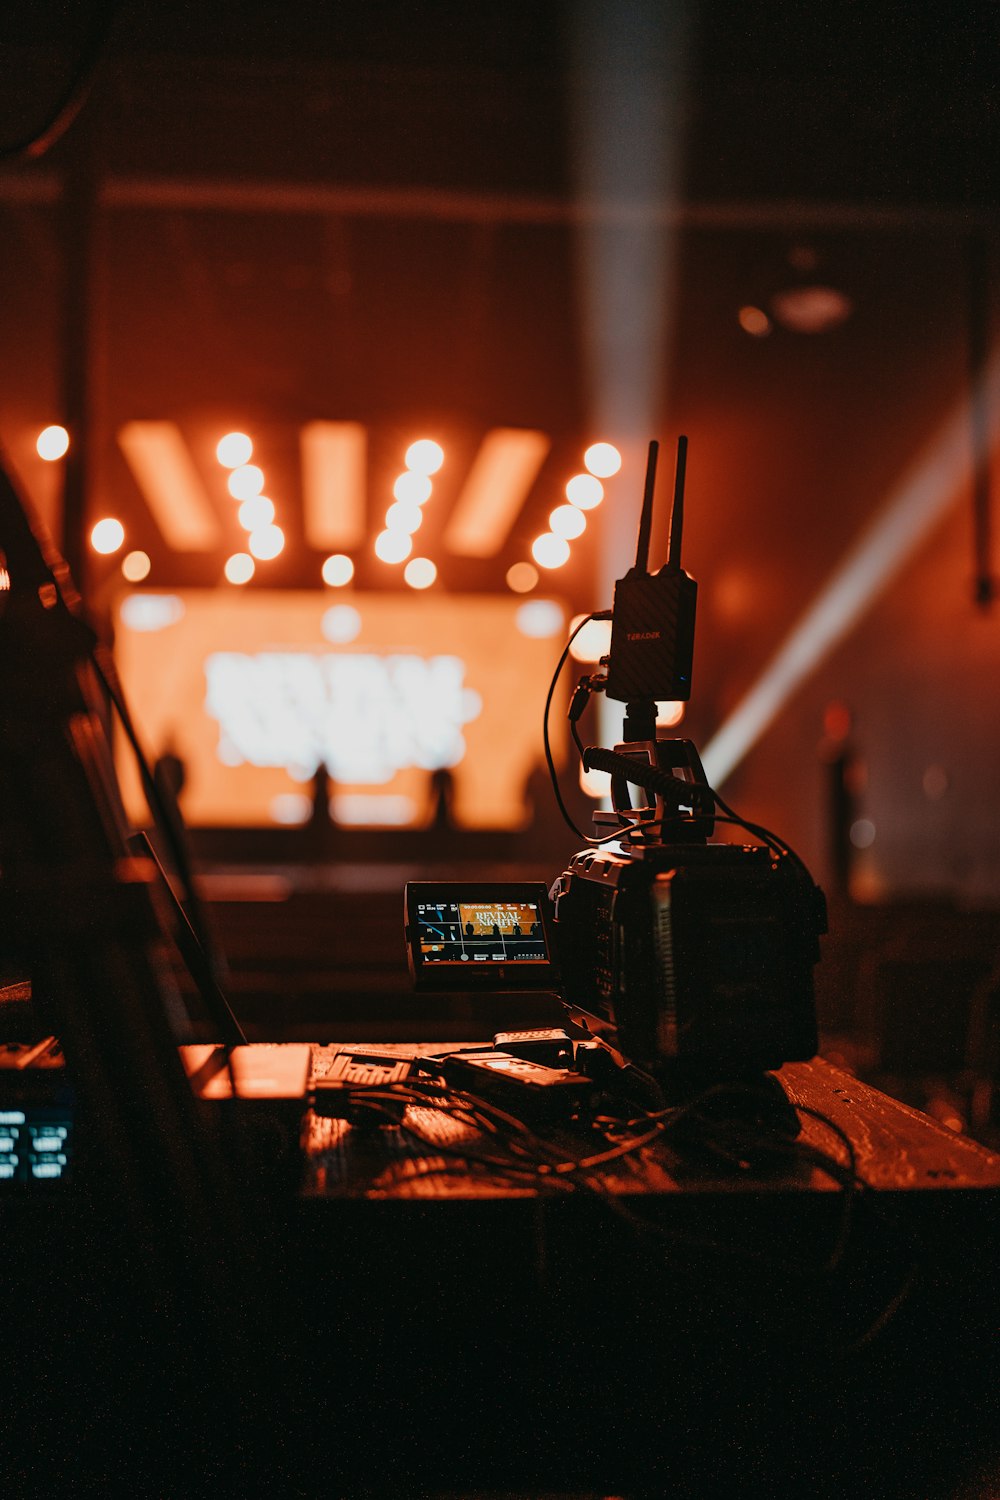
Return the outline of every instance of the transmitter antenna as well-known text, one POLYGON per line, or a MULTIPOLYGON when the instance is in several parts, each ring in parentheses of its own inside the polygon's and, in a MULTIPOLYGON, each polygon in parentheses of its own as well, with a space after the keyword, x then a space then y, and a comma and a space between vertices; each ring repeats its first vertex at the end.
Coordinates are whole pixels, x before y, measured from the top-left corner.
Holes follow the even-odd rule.
POLYGON ((648 573, 648 562, 652 520, 652 514, 659 446, 658 440, 653 439, 649 444, 643 499, 638 533, 635 569, 642 573, 648 573))
POLYGON ((685 435, 680 435, 678 439, 673 500, 670 523, 669 544, 667 567, 680 570, 680 559, 683 525, 684 493, 688 439, 685 435))

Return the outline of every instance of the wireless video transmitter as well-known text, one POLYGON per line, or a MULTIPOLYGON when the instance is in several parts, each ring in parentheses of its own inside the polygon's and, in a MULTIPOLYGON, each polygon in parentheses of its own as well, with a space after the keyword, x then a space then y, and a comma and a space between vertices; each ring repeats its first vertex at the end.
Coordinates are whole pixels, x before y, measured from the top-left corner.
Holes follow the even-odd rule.
POLYGON ((682 435, 678 441, 677 464, 667 563, 655 575, 647 570, 658 447, 655 439, 650 445, 635 565, 615 585, 611 646, 605 692, 609 698, 628 703, 640 700, 689 700, 691 691, 697 584, 680 566, 687 439, 682 435))

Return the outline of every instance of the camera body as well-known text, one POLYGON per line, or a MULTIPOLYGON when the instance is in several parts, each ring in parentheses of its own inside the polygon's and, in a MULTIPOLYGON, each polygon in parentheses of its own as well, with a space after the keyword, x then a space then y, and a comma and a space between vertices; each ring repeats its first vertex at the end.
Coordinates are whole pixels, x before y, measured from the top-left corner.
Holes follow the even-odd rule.
POLYGON ((561 971, 563 997, 571 1018, 627 1059, 655 1073, 674 1070, 720 1079, 781 1067, 784 1062, 808 1059, 818 1050, 812 970, 819 957, 818 936, 826 929, 823 895, 793 860, 763 847, 692 843, 652 845, 626 855, 590 848, 576 855, 552 888, 555 945, 561 971))

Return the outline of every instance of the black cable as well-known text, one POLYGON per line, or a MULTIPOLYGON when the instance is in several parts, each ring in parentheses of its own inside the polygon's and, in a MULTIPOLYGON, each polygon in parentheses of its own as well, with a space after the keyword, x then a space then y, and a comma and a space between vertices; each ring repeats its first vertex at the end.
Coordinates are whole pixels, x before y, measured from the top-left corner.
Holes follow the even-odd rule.
POLYGON ((96 6, 92 27, 84 43, 78 60, 65 87, 45 118, 43 124, 21 139, 0 146, 0 160, 20 158, 35 162, 46 154, 66 133, 82 111, 91 93, 105 46, 121 7, 121 0, 113 0, 112 4, 96 6))
POLYGON ((584 617, 570 634, 556 667, 548 690, 543 713, 543 749, 552 787, 559 810, 565 822, 578 838, 589 844, 601 844, 620 837, 620 833, 616 831, 607 836, 596 838, 583 833, 576 824, 564 803, 552 754, 549 730, 549 719, 552 702, 560 674, 569 655, 572 642, 584 627, 593 620, 611 620, 611 611, 596 611, 584 617))

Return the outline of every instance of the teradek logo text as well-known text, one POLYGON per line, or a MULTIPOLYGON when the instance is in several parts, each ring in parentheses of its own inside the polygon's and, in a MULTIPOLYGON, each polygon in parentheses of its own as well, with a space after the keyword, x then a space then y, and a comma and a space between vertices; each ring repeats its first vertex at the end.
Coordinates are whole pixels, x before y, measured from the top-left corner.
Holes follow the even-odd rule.
POLYGON ((647 632, 628 632, 627 638, 631 641, 650 640, 660 639, 662 633, 658 631, 651 631, 647 632))

